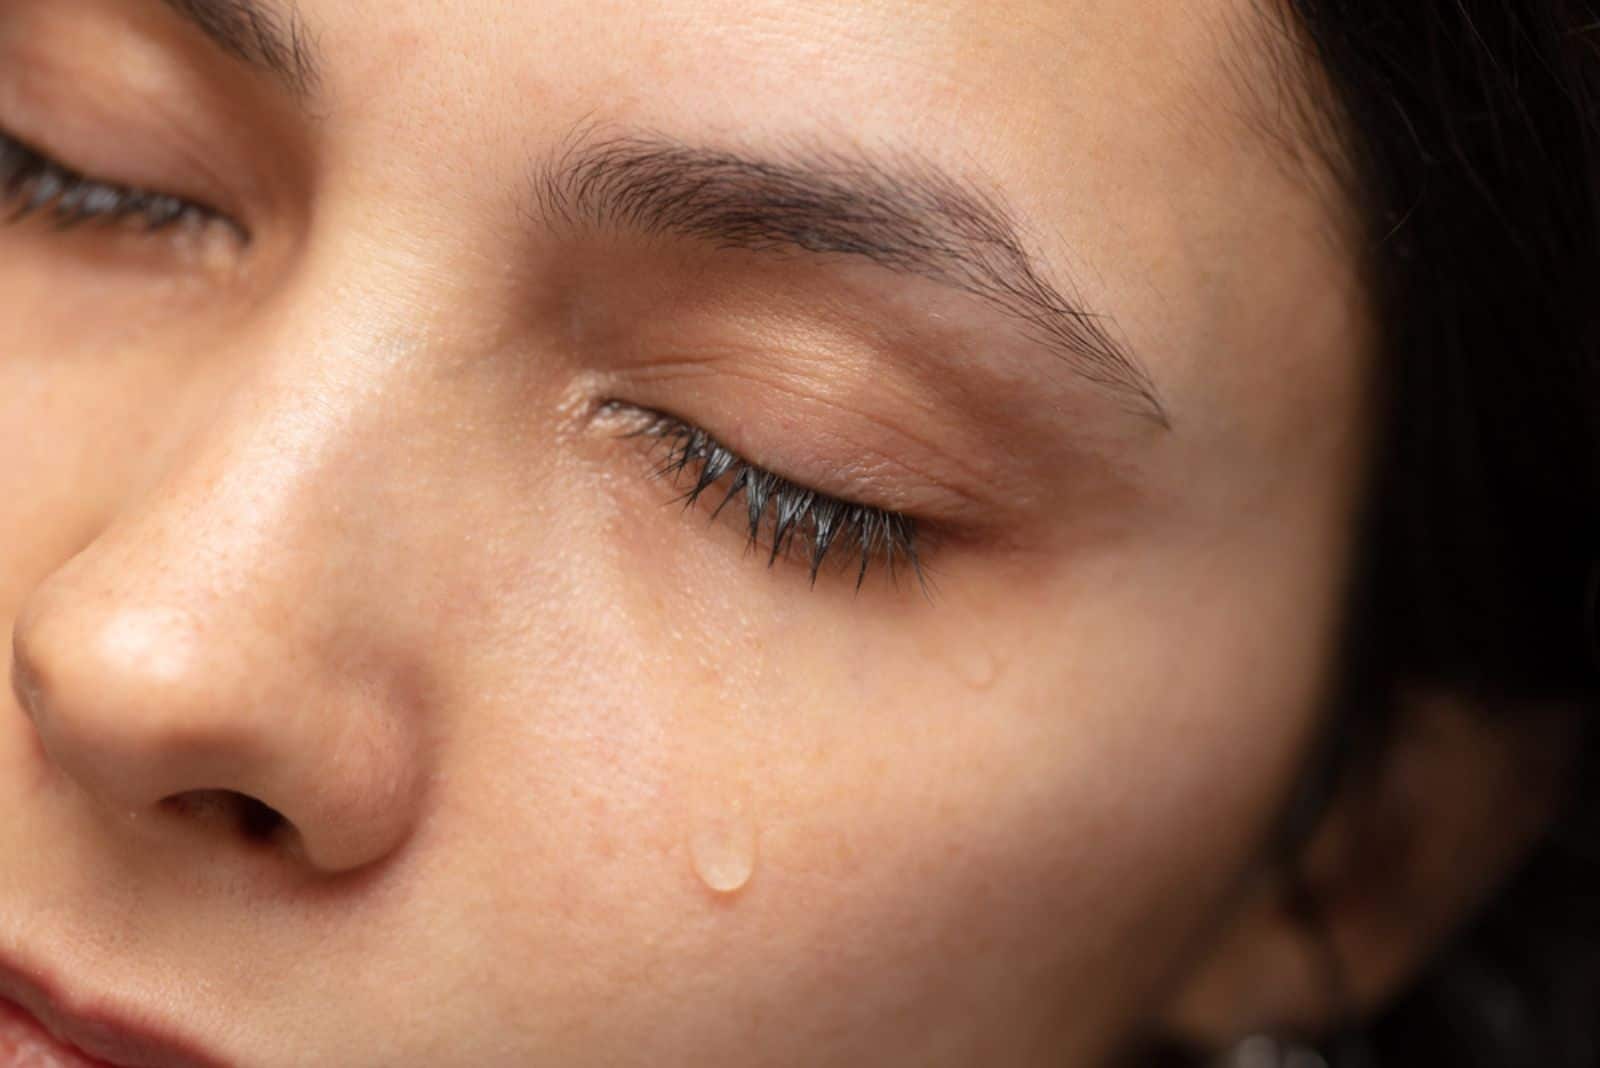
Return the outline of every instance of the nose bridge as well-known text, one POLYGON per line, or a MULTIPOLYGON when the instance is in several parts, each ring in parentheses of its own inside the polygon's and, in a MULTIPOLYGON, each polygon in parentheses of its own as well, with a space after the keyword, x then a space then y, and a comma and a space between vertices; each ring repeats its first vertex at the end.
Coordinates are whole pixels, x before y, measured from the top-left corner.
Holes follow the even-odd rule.
POLYGON ((95 541, 44 581, 24 604, 12 631, 16 685, 50 758, 91 792, 123 808, 140 808, 192 791, 232 791, 271 806, 295 827, 315 864, 336 869, 371 860, 396 845, 414 815, 420 682, 427 666, 398 630, 386 632, 381 598, 396 596, 405 571, 370 551, 377 545, 404 544, 403 470, 404 373, 392 335, 320 301, 315 316, 280 315, 277 322, 297 324, 261 335, 207 419, 192 429, 153 487, 112 519, 95 541))
MULTIPOLYGON (((389 424, 404 417, 379 395, 383 387, 319 353, 302 350, 298 332, 263 338, 255 346, 271 352, 229 383, 202 424, 192 429, 149 490, 111 518, 97 539, 49 581, 95 590, 109 629, 116 627, 110 615, 137 610, 161 615, 199 635, 225 621, 239 638, 248 632, 258 650, 286 656, 297 646, 331 640, 365 583, 363 547, 371 543, 369 521, 398 522, 387 480, 399 465, 384 453, 398 438, 389 424)), ((334 334, 319 330, 325 347, 334 334)))

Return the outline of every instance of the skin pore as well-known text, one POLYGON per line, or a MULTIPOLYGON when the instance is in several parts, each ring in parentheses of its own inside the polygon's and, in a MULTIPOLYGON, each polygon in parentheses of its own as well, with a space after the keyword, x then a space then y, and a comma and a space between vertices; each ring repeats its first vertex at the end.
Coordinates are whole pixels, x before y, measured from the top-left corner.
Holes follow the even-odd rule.
POLYGON ((1197 946, 1229 918, 1315 731, 1363 479, 1367 332, 1342 218, 1264 129, 1263 102, 1240 82, 1265 34, 1249 0, 1164 3, 451 3, 308 0, 269 9, 316 69, 289 86, 158 0, 12 0, 0 9, 0 133, 77 175, 210 208, 153 234, 132 220, 59 229, 45 209, 0 232, 0 618, 13 620, 13 714, 0 716, 0 852, 30 861, 0 869, 0 955, 45 974, 71 1006, 169 1022, 231 1064, 1099 1064, 1182 988, 1197 946), (795 486, 913 520, 927 586, 834 546, 812 584, 804 546, 769 563, 770 515, 751 550, 742 497, 713 520, 717 489, 685 510, 638 427, 663 412, 795 486), (730 819, 749 827, 753 869, 735 893, 714 893, 696 874, 691 844, 730 819), (245 834, 242 797, 283 820, 245 834))

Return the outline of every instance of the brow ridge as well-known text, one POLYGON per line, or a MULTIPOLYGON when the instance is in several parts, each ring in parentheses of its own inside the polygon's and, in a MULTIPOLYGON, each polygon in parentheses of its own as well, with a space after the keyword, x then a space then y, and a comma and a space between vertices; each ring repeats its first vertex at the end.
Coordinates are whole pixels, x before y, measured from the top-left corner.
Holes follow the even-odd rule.
POLYGON ((687 144, 652 132, 598 136, 580 128, 535 171, 535 213, 545 222, 681 236, 723 248, 768 252, 786 250, 861 257, 893 271, 922 277, 972 294, 1019 322, 1036 339, 1060 354, 1076 374, 1123 397, 1162 426, 1171 426, 1152 379, 1110 328, 1108 321, 1053 284, 1023 245, 1016 223, 996 194, 915 157, 877 158, 855 150, 813 149, 776 159, 687 144))
POLYGON ((298 99, 315 94, 321 80, 319 60, 303 19, 294 7, 264 0, 162 0, 177 15, 198 28, 226 53, 275 77, 298 99))

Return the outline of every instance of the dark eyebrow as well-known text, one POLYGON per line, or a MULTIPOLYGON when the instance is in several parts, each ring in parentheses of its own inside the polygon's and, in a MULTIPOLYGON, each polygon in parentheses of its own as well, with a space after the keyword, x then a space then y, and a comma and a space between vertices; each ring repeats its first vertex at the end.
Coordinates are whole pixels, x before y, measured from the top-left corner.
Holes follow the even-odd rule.
POLYGON ((1090 312, 1048 280, 1040 264, 1026 251, 1015 224, 997 194, 959 180, 925 160, 877 159, 856 151, 808 151, 787 159, 768 159, 686 144, 653 134, 596 138, 580 129, 537 170, 535 194, 541 221, 680 236, 725 248, 859 256, 891 270, 926 278, 976 296, 1023 324, 1032 337, 1058 353, 1076 374, 1119 395, 1165 428, 1171 425, 1151 377, 1109 329, 1105 318, 1090 312))
POLYGON ((164 0, 165 4, 182 18, 197 27, 226 53, 272 75, 297 98, 305 98, 314 92, 320 80, 319 65, 303 20, 293 6, 278 6, 275 0, 164 0))

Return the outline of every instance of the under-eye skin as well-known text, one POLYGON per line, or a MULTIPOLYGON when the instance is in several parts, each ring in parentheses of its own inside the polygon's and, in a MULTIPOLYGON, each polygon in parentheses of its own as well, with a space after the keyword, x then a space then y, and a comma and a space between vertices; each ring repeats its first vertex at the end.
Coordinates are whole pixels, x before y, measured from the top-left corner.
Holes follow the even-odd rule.
POLYGON ((886 567, 892 580, 909 570, 926 593, 927 582, 919 552, 919 524, 902 513, 844 500, 801 485, 746 461, 701 429, 663 412, 614 401, 603 405, 604 412, 622 416, 629 424, 622 436, 646 441, 653 464, 653 474, 683 490, 678 499, 686 509, 705 499, 714 500, 713 518, 732 508, 739 515, 747 537, 747 550, 765 545, 769 568, 781 558, 795 558, 807 568, 812 586, 826 561, 841 556, 850 568, 858 591, 872 566, 886 567))
POLYGON ((215 209, 175 196, 92 178, 57 161, 0 130, 0 210, 5 222, 12 223, 36 216, 49 220, 61 231, 87 224, 134 224, 151 234, 180 229, 219 225, 227 228, 243 244, 249 239, 240 226, 215 209))

